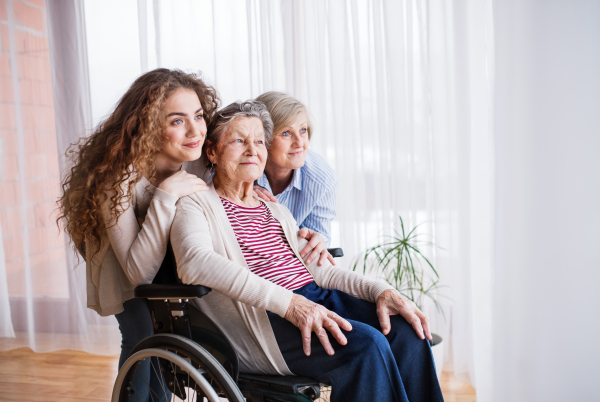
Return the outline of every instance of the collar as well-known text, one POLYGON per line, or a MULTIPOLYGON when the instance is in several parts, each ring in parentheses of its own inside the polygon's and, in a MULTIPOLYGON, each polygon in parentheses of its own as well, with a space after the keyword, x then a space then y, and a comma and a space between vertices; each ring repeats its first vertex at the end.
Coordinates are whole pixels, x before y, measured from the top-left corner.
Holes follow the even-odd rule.
POLYGON ((300 168, 296 169, 294 171, 292 182, 293 187, 294 187, 299 190, 302 190, 302 175, 300 171, 302 169, 300 168))
MULTIPOLYGON (((301 168, 297 168, 299 169, 294 169, 293 173, 293 177, 291 183, 286 188, 283 192, 285 192, 292 187, 293 187, 301 191, 302 189, 302 177, 301 168)), ((262 187, 272 192, 271 186, 265 173, 264 172, 258 180, 257 179, 257 184, 262 187)))

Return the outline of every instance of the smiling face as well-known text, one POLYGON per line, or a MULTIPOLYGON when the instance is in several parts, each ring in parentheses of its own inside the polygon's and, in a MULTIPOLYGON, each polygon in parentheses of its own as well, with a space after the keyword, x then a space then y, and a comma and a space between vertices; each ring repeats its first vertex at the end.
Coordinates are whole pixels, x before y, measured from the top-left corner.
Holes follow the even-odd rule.
POLYGON ((197 95, 193 90, 186 88, 179 88, 170 95, 165 102, 164 110, 166 117, 166 126, 165 133, 167 141, 162 150, 156 157, 162 159, 166 162, 181 165, 183 162, 197 160, 201 155, 202 148, 207 130, 200 101, 197 95))
POLYGON ((222 180, 238 183, 247 182, 252 182, 260 177, 264 169, 267 156, 264 131, 261 120, 257 117, 251 117, 239 116, 229 123, 218 144, 207 148, 207 156, 211 162, 216 165, 216 171, 215 176, 222 180))
POLYGON ((268 151, 268 161, 269 165, 273 164, 275 167, 287 169, 297 169, 304 165, 309 142, 307 127, 308 122, 306 114, 300 111, 296 116, 292 123, 275 133, 268 151))

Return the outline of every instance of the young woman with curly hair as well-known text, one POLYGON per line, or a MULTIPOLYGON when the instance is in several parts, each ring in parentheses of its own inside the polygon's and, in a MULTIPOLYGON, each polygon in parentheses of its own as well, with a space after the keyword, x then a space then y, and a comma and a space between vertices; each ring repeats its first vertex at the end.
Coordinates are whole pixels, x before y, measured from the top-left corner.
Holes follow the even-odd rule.
MULTIPOLYGON (((72 241, 74 248, 84 254, 87 271, 87 305, 103 316, 116 315, 122 336, 120 368, 131 350, 139 341, 153 334, 152 322, 146 299, 134 299, 133 288, 138 285, 151 283, 164 258, 178 198, 207 189, 206 184, 194 174, 194 165, 187 163, 199 159, 206 134, 207 126, 217 109, 219 101, 216 91, 198 76, 177 70, 157 69, 140 76, 120 100, 109 117, 97 127, 91 135, 72 145, 68 152, 72 165, 62 184, 64 194, 59 200, 61 215, 59 219, 72 241)), ((150 363, 146 362, 146 377, 150 379, 150 363)), ((138 395, 141 400, 147 400, 149 395, 138 395)))

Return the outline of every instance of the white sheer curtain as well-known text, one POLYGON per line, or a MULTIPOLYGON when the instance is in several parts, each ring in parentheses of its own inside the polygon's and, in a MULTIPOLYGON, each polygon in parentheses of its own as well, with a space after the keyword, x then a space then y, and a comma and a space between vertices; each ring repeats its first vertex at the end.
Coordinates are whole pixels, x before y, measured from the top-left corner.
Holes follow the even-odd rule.
MULTIPOLYGON (((446 312, 445 321, 428 305, 436 331, 445 338, 446 368, 476 385, 481 401, 489 390, 491 355, 491 186, 492 164, 490 103, 493 59, 491 5, 486 0, 437 2, 409 0, 398 1, 318 0, 295 1, 239 0, 200 1, 84 0, 85 18, 79 12, 72 35, 86 39, 87 53, 77 44, 73 60, 80 67, 88 65, 93 124, 106 115, 133 80, 143 72, 160 67, 199 71, 219 90, 224 103, 254 97, 267 90, 284 90, 304 101, 312 113, 316 128, 311 147, 331 163, 340 179, 338 213, 334 226, 333 244, 344 248, 346 255, 340 264, 346 267, 358 252, 399 226, 398 214, 411 226, 422 223, 421 230, 433 236, 441 248, 425 250, 439 269, 444 287, 442 302, 446 312), (85 19, 85 36, 81 30, 85 19)), ((99 353, 118 352, 119 343, 114 320, 93 321, 81 298, 83 269, 69 270, 70 284, 71 300, 79 310, 73 319, 86 324, 73 334, 80 342, 70 347, 99 353), (92 324, 112 335, 102 343, 103 351, 88 338, 92 324)), ((77 132, 73 125, 57 133, 60 154, 77 132)), ((68 106, 56 104, 58 116, 69 112, 68 106)), ((66 5, 81 3, 53 2, 56 12, 66 5)), ((79 73, 79 85, 86 86, 79 73)))
POLYGON ((2 51, 0 55, 2 82, 0 89, 0 132, 2 136, 2 156, 0 220, 2 243, 0 250, 0 350, 28 346, 38 353, 61 349, 77 349, 102 354, 119 352, 120 335, 114 318, 103 319, 86 308, 85 268, 76 268, 77 260, 72 251, 65 248, 66 240, 56 226, 56 200, 60 193, 60 171, 66 166, 63 156, 66 146, 85 133, 91 124, 85 48, 85 31, 82 2, 77 0, 51 2, 49 8, 42 2, 8 0, 0 3, 0 32, 2 51))
POLYGON ((422 232, 432 234, 441 249, 427 250, 434 261, 447 288, 441 295, 447 318, 443 320, 430 305, 427 310, 433 319, 434 330, 446 338, 447 365, 458 377, 475 384, 483 401, 491 381, 491 271, 492 163, 490 104, 492 71, 487 67, 493 62, 491 3, 483 1, 463 2, 380 1, 362 2, 328 1, 283 3, 285 26, 294 28, 286 31, 286 69, 293 71, 285 89, 305 101, 312 113, 318 129, 310 146, 324 156, 335 169, 340 180, 338 215, 334 225, 334 244, 342 244, 347 256, 342 264, 347 265, 350 259, 380 236, 399 228, 398 214, 411 226, 422 224, 422 232))
MULTIPOLYGON (((446 313, 445 321, 428 305, 436 331, 446 339, 447 366, 461 378, 476 384, 481 396, 490 383, 491 345, 491 188, 492 163, 490 105, 493 57, 491 2, 484 1, 460 2, 388 1, 177 1, 137 1, 137 30, 122 23, 116 31, 130 30, 127 40, 121 34, 111 39, 106 29, 119 18, 131 25, 132 16, 88 19, 88 33, 94 23, 95 37, 89 37, 89 53, 99 61, 91 64, 92 96, 96 85, 99 93, 113 95, 93 106, 96 119, 110 109, 126 86, 124 80, 113 86, 105 67, 118 64, 129 82, 140 73, 159 66, 202 71, 206 79, 218 88, 224 103, 254 97, 267 90, 285 90, 305 102, 314 117, 316 132, 311 147, 326 158, 340 177, 338 216, 334 224, 333 244, 342 246, 347 256, 340 263, 345 266, 361 250, 398 227, 400 214, 410 226, 423 223, 422 230, 434 236, 441 249, 427 250, 439 269, 446 289, 442 299, 446 313), (127 46, 127 55, 114 50, 122 39, 137 48, 127 46), (139 62, 125 67, 117 61, 139 55, 139 62)), ((109 12, 108 3, 86 2, 88 16, 109 12)), ((119 2, 121 9, 132 10, 136 4, 119 2)))

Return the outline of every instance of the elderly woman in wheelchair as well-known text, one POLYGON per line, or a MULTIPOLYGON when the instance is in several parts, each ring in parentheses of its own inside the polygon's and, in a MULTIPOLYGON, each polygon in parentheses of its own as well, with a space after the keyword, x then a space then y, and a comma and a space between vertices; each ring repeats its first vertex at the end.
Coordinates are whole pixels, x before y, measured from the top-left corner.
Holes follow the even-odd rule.
POLYGON ((418 308, 389 285, 331 265, 328 261, 320 267, 316 261, 306 265, 299 254, 306 241, 298 236, 298 227, 290 212, 280 204, 264 201, 253 196, 253 183, 263 173, 272 132, 272 122, 264 105, 257 101, 235 102, 221 110, 209 126, 204 148, 215 177, 207 190, 180 199, 170 234, 179 277, 184 284, 209 286, 213 291, 194 302, 201 312, 218 327, 237 354, 240 372, 267 375, 293 375, 307 377, 332 386, 331 401, 443 401, 428 340, 431 336, 427 318, 418 308))

